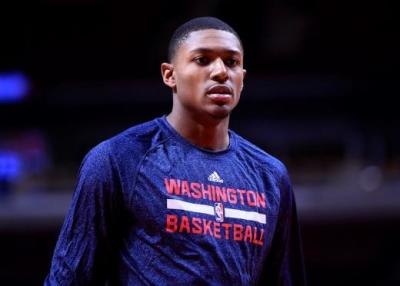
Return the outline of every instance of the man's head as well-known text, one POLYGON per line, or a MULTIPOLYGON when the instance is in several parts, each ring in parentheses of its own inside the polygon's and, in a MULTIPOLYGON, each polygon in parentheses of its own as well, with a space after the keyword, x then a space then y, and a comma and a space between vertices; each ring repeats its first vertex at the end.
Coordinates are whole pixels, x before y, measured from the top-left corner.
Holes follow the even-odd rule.
MULTIPOLYGON (((176 29, 171 38, 169 43, 168 50, 168 61, 171 62, 176 54, 176 51, 180 46, 188 37, 192 32, 202 30, 210 29, 226 31, 231 33, 235 35, 239 41, 242 47, 242 44, 239 36, 237 33, 231 26, 217 18, 213 17, 200 17, 189 20, 176 29)), ((243 52, 243 46, 242 49, 243 52)))
POLYGON ((179 27, 174 33, 170 42, 169 51, 170 62, 161 64, 161 71, 164 83, 172 89, 174 95, 172 112, 178 114, 183 117, 187 116, 194 117, 198 120, 220 120, 228 117, 230 113, 238 103, 243 85, 243 79, 246 72, 243 68, 243 48, 237 33, 227 24, 215 18, 203 17, 193 19, 179 27))

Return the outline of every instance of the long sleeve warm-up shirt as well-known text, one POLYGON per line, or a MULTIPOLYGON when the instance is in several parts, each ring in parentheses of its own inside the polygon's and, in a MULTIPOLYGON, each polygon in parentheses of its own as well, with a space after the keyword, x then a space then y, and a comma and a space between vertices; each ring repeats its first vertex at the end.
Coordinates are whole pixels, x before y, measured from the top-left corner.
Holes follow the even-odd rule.
POLYGON ((230 147, 220 152, 213 152, 196 147, 179 135, 168 123, 165 116, 143 124, 135 126, 106 141, 102 142, 88 153, 82 163, 77 186, 54 252, 50 271, 44 285, 272 285, 305 285, 304 269, 294 196, 286 169, 281 162, 230 130, 230 147))

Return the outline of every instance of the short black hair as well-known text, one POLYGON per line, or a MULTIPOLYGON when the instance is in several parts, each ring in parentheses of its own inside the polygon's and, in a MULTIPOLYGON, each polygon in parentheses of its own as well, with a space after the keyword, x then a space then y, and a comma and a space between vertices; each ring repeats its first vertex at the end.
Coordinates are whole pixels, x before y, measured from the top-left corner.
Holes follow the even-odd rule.
POLYGON ((242 48, 243 49, 242 43, 240 38, 236 31, 229 25, 223 21, 217 18, 213 17, 198 17, 190 20, 186 22, 177 28, 173 34, 170 40, 168 48, 168 60, 172 61, 176 53, 176 51, 192 32, 202 30, 209 29, 213 29, 226 31, 231 33, 235 35, 239 41, 242 48))

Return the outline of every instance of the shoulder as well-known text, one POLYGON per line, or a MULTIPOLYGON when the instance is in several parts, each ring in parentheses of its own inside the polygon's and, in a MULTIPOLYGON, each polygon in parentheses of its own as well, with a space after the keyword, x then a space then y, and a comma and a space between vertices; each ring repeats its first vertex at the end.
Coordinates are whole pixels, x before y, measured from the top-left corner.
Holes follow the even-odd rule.
POLYGON ((280 203, 280 207, 284 210, 290 209, 293 203, 293 193, 291 181, 286 167, 283 162, 237 134, 235 134, 237 137, 238 156, 242 157, 241 159, 251 165, 253 170, 266 180, 274 183, 278 187, 277 189, 280 203))
POLYGON ((261 169, 266 171, 272 175, 285 179, 289 178, 288 177, 288 172, 286 167, 282 161, 267 152, 246 139, 236 133, 232 132, 236 139, 238 157, 239 156, 245 161, 255 165, 258 165, 261 169))
POLYGON ((100 143, 92 148, 86 155, 82 163, 83 171, 87 169, 106 170, 128 162, 138 162, 146 153, 150 149, 168 139, 168 137, 159 125, 156 119, 136 125, 100 143))

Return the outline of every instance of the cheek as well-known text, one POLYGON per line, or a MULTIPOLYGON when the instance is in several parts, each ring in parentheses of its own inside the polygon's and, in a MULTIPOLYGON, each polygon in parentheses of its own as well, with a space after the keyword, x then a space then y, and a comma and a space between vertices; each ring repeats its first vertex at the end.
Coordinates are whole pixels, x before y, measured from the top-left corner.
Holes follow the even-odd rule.
POLYGON ((197 92, 195 91, 201 88, 201 76, 197 73, 189 73, 187 74, 182 74, 176 77, 176 82, 178 90, 189 92, 197 92))
POLYGON ((234 83, 235 81, 235 87, 239 93, 240 92, 241 92, 243 85, 243 78, 242 76, 238 76, 235 80, 234 83))

